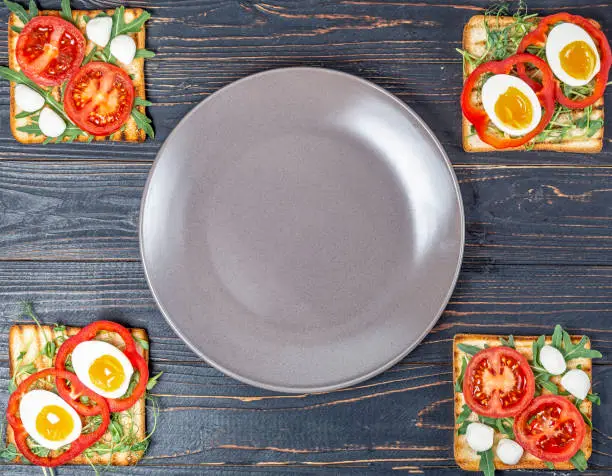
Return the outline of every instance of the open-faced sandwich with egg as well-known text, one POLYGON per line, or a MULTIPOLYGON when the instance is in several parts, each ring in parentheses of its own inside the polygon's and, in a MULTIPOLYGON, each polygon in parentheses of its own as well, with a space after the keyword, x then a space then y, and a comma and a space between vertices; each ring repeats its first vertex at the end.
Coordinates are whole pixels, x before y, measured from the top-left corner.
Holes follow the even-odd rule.
MULTIPOLYGON (((142 458, 150 437, 146 432, 145 403, 146 390, 152 388, 159 376, 149 378, 148 363, 148 340, 144 329, 128 329, 111 321, 96 321, 82 328, 42 325, 36 320, 36 324, 11 326, 9 335, 10 395, 7 407, 7 447, 1 452, 14 462, 31 463, 45 467, 53 467, 65 464, 118 465, 134 465, 142 458)), ((24 312, 35 319, 31 306, 27 305, 24 312)))
POLYGON ((455 427, 454 438, 455 461, 463 470, 482 471, 489 476, 497 469, 536 469, 545 468, 563 470, 577 469, 584 471, 592 451, 592 404, 600 404, 599 395, 591 392, 592 358, 601 358, 601 353, 592 349, 588 337, 571 336, 557 325, 552 336, 528 337, 464 334, 455 335, 453 348, 454 400, 455 427))
POLYGON ((145 107, 151 104, 145 99, 144 59, 155 55, 145 48, 145 34, 144 25, 151 14, 141 9, 132 9, 121 6, 113 10, 71 10, 69 0, 61 0, 61 11, 39 11, 35 1, 30 1, 28 11, 17 2, 4 1, 10 10, 8 47, 9 67, 0 66, 0 76, 11 81, 11 99, 10 122, 13 135, 20 142, 29 144, 38 143, 104 140, 138 142, 155 135, 150 120, 145 113, 145 107))
POLYGON ((529 149, 589 153, 600 152, 603 142, 604 94, 612 61, 610 44, 596 21, 565 12, 543 17, 520 10, 514 16, 508 16, 507 6, 493 12, 472 17, 464 28, 462 56, 464 64, 464 85, 461 98, 463 117, 462 134, 464 151, 481 152, 499 149, 529 149))

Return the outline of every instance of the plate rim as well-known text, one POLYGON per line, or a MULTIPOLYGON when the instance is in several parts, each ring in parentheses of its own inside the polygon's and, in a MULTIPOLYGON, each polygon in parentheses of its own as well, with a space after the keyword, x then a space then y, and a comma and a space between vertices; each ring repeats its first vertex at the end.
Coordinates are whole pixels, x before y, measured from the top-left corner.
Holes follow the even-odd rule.
POLYGON ((194 106, 174 127, 158 151, 149 171, 140 203, 138 234, 140 259, 148 287, 153 296, 156 305, 171 328, 196 355, 224 374, 249 385, 267 390, 283 393, 317 393, 333 391, 352 386, 370 379, 390 368, 399 362, 418 346, 440 319, 455 289, 463 262, 465 243, 465 217, 463 201, 458 181, 451 162, 443 146, 428 125, 410 106, 382 87, 368 80, 352 74, 328 68, 302 66, 271 69, 248 75, 226 85, 214 92, 194 106), (452 181, 460 217, 460 247, 451 285, 431 323, 413 343, 395 357, 365 374, 335 384, 316 386, 287 386, 270 384, 253 379, 230 370, 204 354, 176 325, 163 305, 152 284, 145 258, 143 231, 143 216, 153 176, 162 156, 170 141, 182 125, 188 121, 213 98, 219 94, 225 93, 237 85, 263 76, 279 74, 300 70, 341 76, 348 80, 359 82, 375 90, 390 99, 410 115, 427 134, 441 154, 452 181))

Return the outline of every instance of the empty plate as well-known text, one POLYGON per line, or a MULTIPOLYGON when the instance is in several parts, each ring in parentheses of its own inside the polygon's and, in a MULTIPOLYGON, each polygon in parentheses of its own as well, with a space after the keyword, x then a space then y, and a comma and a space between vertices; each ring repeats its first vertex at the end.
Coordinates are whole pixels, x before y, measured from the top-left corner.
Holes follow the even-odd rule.
POLYGON ((161 148, 149 177, 142 202, 140 228, 141 252, 149 285, 161 310, 172 327, 194 351, 223 372, 249 384, 283 392, 311 392, 339 388, 365 380, 395 364, 420 342, 437 320, 451 295, 461 262, 464 240, 463 210, 456 178, 442 147, 422 120, 406 105, 376 85, 345 73, 315 68, 285 68, 253 75, 227 86, 200 103, 179 124, 161 148))

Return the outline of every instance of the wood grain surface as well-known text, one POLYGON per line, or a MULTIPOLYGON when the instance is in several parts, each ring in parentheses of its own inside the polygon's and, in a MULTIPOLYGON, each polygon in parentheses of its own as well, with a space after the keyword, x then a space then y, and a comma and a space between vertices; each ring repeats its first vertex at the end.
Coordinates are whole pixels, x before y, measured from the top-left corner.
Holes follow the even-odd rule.
MULTIPOLYGON (((421 473, 447 476, 460 474, 452 454, 452 337, 459 332, 534 334, 549 333, 558 322, 574 333, 587 333, 605 358, 594 362, 594 391, 600 392, 603 406, 594 408, 594 450, 587 475, 612 474, 612 220, 612 141, 607 117, 603 152, 595 155, 509 152, 466 154, 461 147, 459 96, 462 82, 461 60, 454 50, 461 45, 461 31, 467 19, 489 5, 489 1, 313 0, 253 0, 72 1, 73 8, 90 9, 113 8, 121 3, 149 10, 154 15, 147 25, 147 46, 158 54, 146 63, 147 97, 155 103, 149 110, 158 135, 142 144, 101 143, 22 146, 10 136, 8 83, 0 82, 0 410, 4 411, 8 394, 7 332, 11 324, 25 321, 18 316, 19 301, 32 300, 43 320, 79 326, 101 317, 147 329, 151 340, 152 372, 165 371, 154 391, 161 408, 159 426, 145 460, 133 468, 115 470, 114 474, 304 474, 421 473), (284 395, 249 387, 223 375, 200 360, 171 330, 155 305, 144 278, 138 251, 138 212, 143 187, 153 159, 169 132, 194 105, 226 84, 249 74, 282 66, 323 66, 355 74, 390 90, 422 116, 444 145, 460 182, 466 213, 466 257, 455 293, 438 324, 417 349, 391 370, 356 387, 323 394, 284 395)), ((612 3, 604 0, 529 0, 530 10, 543 14, 564 10, 595 18, 612 39, 612 3)), ((7 9, 0 6, 0 64, 7 64, 7 9)), ((2 465, 1 474, 31 475, 31 466, 2 465)), ((92 474, 91 467, 59 468, 57 475, 92 474)), ((38 1, 41 8, 58 8, 59 0, 38 1)), ((612 88, 608 89, 605 102, 612 104, 612 88)))

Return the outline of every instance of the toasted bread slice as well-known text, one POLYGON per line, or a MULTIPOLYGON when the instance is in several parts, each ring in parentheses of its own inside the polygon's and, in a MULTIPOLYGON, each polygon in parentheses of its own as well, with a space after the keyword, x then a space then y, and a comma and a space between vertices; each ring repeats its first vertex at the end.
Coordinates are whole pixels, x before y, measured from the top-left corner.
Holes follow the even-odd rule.
MULTIPOLYGON (((502 150, 524 150, 528 149, 564 152, 589 153, 596 153, 602 151, 604 130, 602 126, 592 137, 584 137, 580 131, 576 130, 566 136, 561 140, 550 140, 546 142, 537 143, 533 146, 504 149, 502 150)), ((479 57, 485 52, 486 44, 486 38, 485 21, 487 21, 487 26, 492 30, 504 28, 514 22, 513 17, 486 17, 482 15, 474 15, 465 26, 463 33, 463 49, 469 53, 479 57)), ((482 141, 474 131, 468 120, 462 115, 462 129, 463 147, 466 152, 488 152, 498 150, 482 141)), ((602 96, 593 106, 590 120, 603 119, 604 113, 604 101, 602 96)), ((570 115, 561 115, 556 122, 567 123, 577 119, 585 114, 583 110, 576 110, 570 115)), ((470 73, 472 69, 466 63, 465 68, 466 75, 470 73)), ((590 20, 596 27, 600 27, 599 23, 590 20)))
MULTIPOLYGON (((27 133, 18 130, 18 128, 30 124, 30 118, 17 119, 14 117, 22 111, 17 105, 14 99, 14 92, 15 84, 11 82, 10 97, 10 124, 13 135, 17 141, 26 144, 35 144, 44 142, 46 136, 27 133)), ((144 58, 135 58, 130 65, 121 65, 132 77, 136 97, 145 98, 144 58)), ((12 12, 9 18, 8 38, 9 56, 9 67, 17 71, 21 70, 16 58, 16 49, 19 33, 15 32, 12 27, 24 27, 23 22, 12 12)), ((112 141, 137 142, 145 141, 146 136, 145 131, 138 128, 134 119, 130 117, 123 131, 119 130, 108 138, 112 141)), ((92 18, 103 12, 102 10, 73 10, 72 14, 80 30, 85 34, 86 23, 83 18, 84 14, 92 18)), ((126 8, 124 18, 127 23, 140 16, 144 11, 139 8, 126 8)), ((145 48, 145 28, 144 25, 138 33, 129 35, 135 40, 138 49, 145 48)), ((60 11, 42 11, 41 15, 48 15, 59 16, 60 11)), ((56 99, 60 99, 60 86, 54 88, 53 94, 56 99)), ((74 140, 80 142, 88 142, 87 136, 81 135, 74 140)), ((93 42, 88 42, 86 54, 94 47, 93 42)), ((112 15, 115 10, 106 10, 106 14, 112 15)), ((93 140, 101 141, 107 138, 97 137, 93 140)), ((139 106, 140 112, 144 113, 144 107, 139 106)))
MULTIPOLYGON (((472 471, 479 471, 480 456, 468 445, 466 435, 458 435, 457 430, 459 426, 456 422, 465 402, 463 394, 454 392, 454 401, 455 428, 454 435, 454 454, 456 462, 463 470, 472 471)), ((466 344, 481 347, 485 345, 492 347, 501 345, 500 338, 508 336, 469 334, 458 334, 454 336, 453 347, 453 381, 457 381, 461 371, 461 363, 464 356, 471 357, 458 349, 458 344, 466 344)), ((496 469, 547 469, 545 462, 526 452, 517 465, 506 465, 495 455, 494 461, 496 469)), ((534 336, 514 336, 516 349, 530 361, 532 358, 532 344, 538 338, 534 336)), ((575 368, 579 365, 591 378, 592 374, 592 360, 585 358, 568 361, 568 368, 575 368)), ((587 432, 581 447, 586 459, 590 458, 592 451, 592 431, 587 425, 587 432)), ((581 405, 581 411, 591 419, 592 413, 592 403, 586 399, 581 405)), ((575 467, 569 462, 554 463, 555 469, 562 470, 571 470, 575 467)), ((494 447, 502 437, 496 430, 494 447)), ((580 337, 572 336, 572 342, 576 343, 580 341, 580 337)), ((560 377, 553 377, 554 383, 559 383, 560 377)), ((550 344, 551 338, 547 337, 546 342, 550 344)), ((471 418, 476 420, 476 416, 473 412, 471 418)), ((585 347, 590 349, 590 341, 585 347)))
MULTIPOLYGON (((80 328, 68 327, 62 332, 56 332, 52 326, 21 325, 12 325, 9 334, 9 362, 11 379, 20 366, 31 363, 39 370, 53 366, 49 358, 40 354, 45 345, 47 339, 51 341, 63 335, 70 337, 78 333, 80 328), (21 352, 26 353, 19 359, 21 352)), ((119 421, 123 428, 124 434, 133 433, 136 441, 142 441, 146 435, 145 400, 144 395, 132 408, 120 413, 119 421)), ((85 464, 122 466, 135 464, 143 457, 144 451, 129 451, 101 455, 96 453, 87 458, 82 454, 67 464, 85 464)), ((122 340, 117 334, 104 332, 98 334, 97 339, 106 341, 120 348, 124 345, 122 340)), ((144 329, 131 329, 132 335, 137 338, 148 342, 147 334, 144 329)), ((14 443, 14 437, 12 429, 9 425, 6 433, 7 443, 14 443)), ((102 441, 112 442, 110 429, 102 436, 102 441)), ((18 376, 15 383, 18 384, 29 375, 18 376)), ((148 362, 148 351, 143 348, 143 355, 148 362)), ((19 456, 14 462, 21 462, 19 456)))

